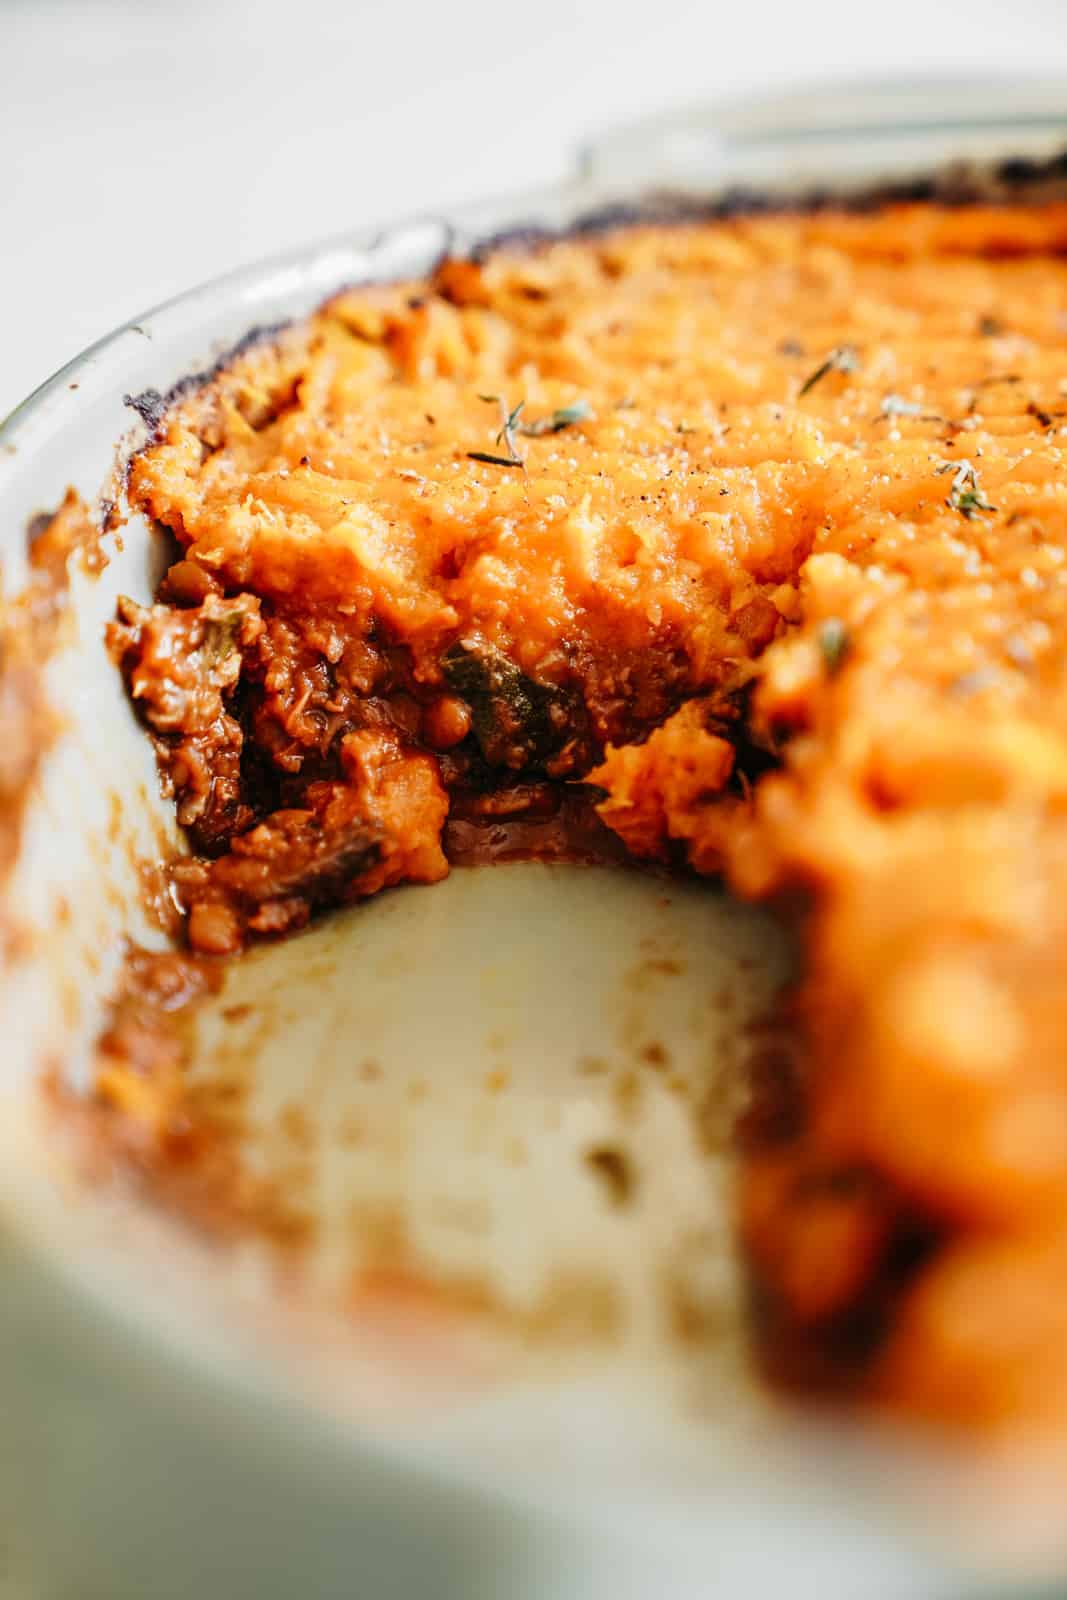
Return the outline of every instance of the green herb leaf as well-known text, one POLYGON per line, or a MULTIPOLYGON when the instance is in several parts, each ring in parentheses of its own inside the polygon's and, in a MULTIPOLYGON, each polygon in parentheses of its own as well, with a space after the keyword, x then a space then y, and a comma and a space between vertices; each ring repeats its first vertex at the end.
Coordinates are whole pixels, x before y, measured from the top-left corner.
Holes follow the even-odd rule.
POLYGON ((948 507, 959 512, 968 520, 973 520, 979 513, 993 513, 998 509, 989 502, 980 484, 978 471, 969 460, 964 459, 957 463, 946 463, 937 469, 938 476, 952 471, 953 476, 949 494, 944 502, 948 507))
MULTIPOLYGON (((515 437, 515 426, 524 408, 525 402, 521 400, 511 411, 506 413, 501 427, 496 436, 496 442, 504 445, 508 452, 511 461, 525 467, 524 461, 518 449, 515 437)), ((501 408, 504 412, 504 402, 501 400, 501 408)))
POLYGON ((525 461, 518 447, 517 436, 536 437, 555 433, 591 417, 592 413, 589 403, 582 399, 556 410, 545 417, 525 423, 520 420, 526 404, 525 399, 509 409, 503 398, 497 395, 479 394, 478 398, 484 402, 498 404, 501 412, 501 426, 495 437, 497 445, 503 445, 507 455, 488 452, 467 452, 468 458, 490 464, 525 469, 525 461))
POLYGON ((210 669, 219 668, 237 647, 237 640, 243 624, 245 612, 239 608, 216 617, 205 619, 203 625, 203 639, 200 649, 201 658, 210 669))
POLYGON ((814 370, 799 390, 799 397, 805 396, 824 378, 831 372, 851 373, 859 367, 858 355, 853 346, 845 344, 835 348, 818 368, 814 370))
POLYGON ((847 627, 839 618, 828 618, 820 626, 817 637, 819 649, 828 673, 832 676, 839 670, 852 645, 847 627))
POLYGON ((557 715, 565 706, 560 692, 525 675, 507 656, 478 641, 470 640, 453 643, 442 658, 442 669, 450 690, 463 698, 471 710, 474 738, 489 765, 519 770, 538 765, 551 755, 572 729, 573 716, 557 715))
POLYGON ((517 431, 526 436, 535 437, 556 433, 576 424, 589 419, 592 415, 592 409, 587 401, 580 399, 567 406, 557 409, 546 417, 521 425, 517 431))
POLYGON ((946 503, 970 520, 980 513, 994 513, 998 508, 990 503, 982 490, 979 488, 960 492, 953 491, 946 503))
POLYGON ((509 440, 525 405, 525 401, 520 401, 506 416, 496 437, 498 442, 509 440))

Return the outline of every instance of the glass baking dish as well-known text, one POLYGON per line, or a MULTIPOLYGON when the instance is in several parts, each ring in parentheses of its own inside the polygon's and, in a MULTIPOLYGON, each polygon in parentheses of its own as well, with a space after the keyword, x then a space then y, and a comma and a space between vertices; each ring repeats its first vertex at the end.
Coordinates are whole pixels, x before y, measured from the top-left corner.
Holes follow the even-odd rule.
MULTIPOLYGON (((2 904, 25 932, 0 965, 0 1013, 5 1018, 0 1129, 0 1361, 7 1376, 6 1450, 0 1453, 0 1500, 38 1592, 104 1600, 225 1592, 230 1599, 349 1594, 354 1571, 370 1592, 456 1596, 616 1596, 789 1593, 894 1600, 988 1592, 1024 1572, 1029 1596, 1067 1557, 1054 1475, 1021 1459, 968 1463, 944 1447, 783 1413, 727 1370, 699 1416, 677 1420, 653 1370, 636 1379, 572 1370, 566 1380, 494 1384, 447 1406, 427 1397, 418 1425, 392 1429, 366 1400, 395 1359, 364 1354, 359 1388, 344 1358, 270 1324, 255 1272, 230 1270, 125 1192, 91 1195, 76 1183, 40 1114, 35 1084, 57 1065, 82 1085, 123 938, 152 939, 140 911, 136 863, 174 832, 156 791, 150 750, 133 724, 99 640, 118 591, 151 594, 159 551, 135 524, 124 529, 103 578, 72 581, 71 627, 59 660, 41 664, 63 731, 49 750, 2 904)), ((0 499, 5 511, 4 579, 9 595, 26 579, 22 528, 72 482, 92 504, 122 487, 114 469, 144 438, 122 397, 172 387, 207 369, 251 329, 300 317, 342 284, 422 273, 446 250, 466 251, 488 237, 703 202, 724 204, 900 189, 992 192, 1023 184, 1067 190, 1067 95, 1053 83, 935 81, 823 87, 659 118, 598 140, 562 186, 305 248, 214 282, 127 324, 44 384, 0 429, 0 499)), ((524 891, 527 967, 556 942, 580 966, 579 954, 553 930, 560 903, 579 932, 584 912, 565 883, 532 878, 524 891)), ((433 949, 491 934, 502 909, 488 880, 452 900, 433 949)), ((595 914, 642 934, 658 912, 617 896, 614 881, 593 896, 595 914)), ((529 1203, 510 1212, 508 1238, 518 1245, 532 1229, 529 1203)), ((381 918, 359 936, 395 961, 391 937, 381 918)), ((677 913, 688 938, 717 938, 689 905, 677 913)), ((540 994, 511 979, 510 999, 535 1013, 540 994)), ((304 983, 286 957, 279 987, 304 983)), ((429 1048, 423 1035, 404 1035, 407 1049, 429 1048)), ((632 954, 619 933, 619 965, 632 954)))

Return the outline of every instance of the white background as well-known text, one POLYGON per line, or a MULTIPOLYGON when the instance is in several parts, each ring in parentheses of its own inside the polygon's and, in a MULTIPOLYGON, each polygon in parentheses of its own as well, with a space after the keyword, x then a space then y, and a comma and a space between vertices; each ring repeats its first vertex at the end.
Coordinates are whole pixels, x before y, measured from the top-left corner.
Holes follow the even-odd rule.
POLYGON ((792 0, 672 0, 441 0, 261 0, 255 4, 224 0, 0 0, 0 416, 68 357, 119 322, 208 275, 276 250, 353 226, 522 187, 562 173, 575 146, 595 131, 659 109, 799 80, 985 69, 1067 72, 1067 0, 792 0))

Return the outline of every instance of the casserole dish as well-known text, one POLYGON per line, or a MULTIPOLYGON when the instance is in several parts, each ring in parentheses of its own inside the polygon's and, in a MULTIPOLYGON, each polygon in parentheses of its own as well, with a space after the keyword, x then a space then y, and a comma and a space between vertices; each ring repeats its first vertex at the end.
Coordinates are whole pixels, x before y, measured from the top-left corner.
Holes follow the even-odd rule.
MULTIPOLYGON (((11 1417, 7 1503, 42 1592, 89 1595, 227 1593, 539 1593, 768 1592, 785 1578, 801 1593, 955 1593, 964 1573, 1013 1561, 1055 1563, 1059 1530, 1016 1460, 982 1467, 1001 1486, 1009 1470, 1016 1488, 981 1539, 973 1522, 991 1487, 926 1443, 800 1421, 769 1401, 736 1366, 736 1339, 668 1339, 668 1323, 730 1324, 732 1286, 688 1271, 685 1251, 724 1209, 713 1188, 725 1173, 694 1150, 694 1120, 664 1088, 619 1093, 628 1049, 667 1045, 685 1086, 726 1039, 687 974, 696 950, 756 1015, 790 961, 768 923, 705 892, 596 869, 532 864, 455 877, 424 901, 406 895, 322 925, 300 942, 245 961, 203 1023, 200 1058, 254 1063, 254 1144, 267 1172, 313 1193, 313 1282, 282 1280, 256 1249, 224 1249, 141 1198, 131 1181, 85 1183, 78 1134, 41 1105, 41 1078, 84 1091, 124 941, 160 944, 145 914, 142 866, 178 847, 150 756, 100 644, 120 592, 147 601, 163 566, 159 543, 128 522, 101 573, 72 562, 67 603, 39 596, 49 635, 26 669, 49 731, 5 778, 12 862, 6 888, 3 1222, 7 1280, 3 1324, 11 1417), (315 1289, 345 1271, 352 1234, 377 1237, 385 1264, 400 1218, 422 1264, 436 1264, 520 1317, 522 1336, 390 1288, 340 1329, 315 1289), (643 1201, 618 1216, 620 1123, 639 1117, 643 1201), (607 1072, 597 1067, 606 1020, 626 1013, 607 1072), (370 978, 352 1010, 347 949, 370 978), (399 977, 417 948, 420 987, 399 977), (504 1152, 523 1135, 527 1157, 508 1166, 504 1152), (673 1299, 652 1287, 669 1272, 673 1299)), ((419 275, 441 254, 520 227, 560 229, 640 203, 650 189, 709 196, 744 188, 784 198, 817 185, 859 191, 953 170, 1052 160, 1067 136, 1032 88, 982 96, 1004 110, 976 125, 963 114, 975 89, 928 85, 914 96, 941 109, 936 124, 907 121, 914 98, 889 92, 737 110, 608 141, 572 186, 440 223, 403 226, 367 244, 340 243, 239 275, 131 324, 59 375, 4 426, 3 501, 9 530, 22 530, 72 482, 91 506, 114 495, 114 466, 142 443, 122 396, 168 393, 261 327, 300 317, 345 283, 419 275)), ((37 580, 14 533, 4 575, 9 597, 37 580)))

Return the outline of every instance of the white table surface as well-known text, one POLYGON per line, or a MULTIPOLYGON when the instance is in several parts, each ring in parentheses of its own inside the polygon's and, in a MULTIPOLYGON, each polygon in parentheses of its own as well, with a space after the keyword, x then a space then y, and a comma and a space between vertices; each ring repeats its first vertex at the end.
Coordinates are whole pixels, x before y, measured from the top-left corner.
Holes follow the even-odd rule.
POLYGON ((121 321, 226 267, 354 225, 527 186, 562 173, 572 149, 593 131, 671 106, 812 78, 981 69, 1067 71, 1066 0, 894 0, 872 5, 848 0, 731 0, 450 0, 258 0, 0 0, 0 416, 66 359, 121 321))

